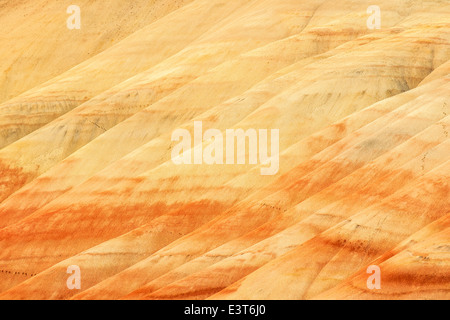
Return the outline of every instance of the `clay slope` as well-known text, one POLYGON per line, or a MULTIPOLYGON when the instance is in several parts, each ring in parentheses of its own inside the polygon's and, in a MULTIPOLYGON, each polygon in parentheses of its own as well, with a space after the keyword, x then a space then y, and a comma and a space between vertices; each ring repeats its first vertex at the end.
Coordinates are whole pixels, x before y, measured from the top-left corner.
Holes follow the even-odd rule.
MULTIPOLYGON (((0 21, 12 21, 22 14, 27 20, 0 41, 11 44, 11 54, 0 63, 3 76, 0 80, 0 299, 446 299, 450 297, 449 223, 450 193, 450 4, 445 1, 380 1, 382 24, 379 30, 367 28, 369 1, 281 0, 224 1, 220 0, 161 1, 115 2, 105 9, 99 0, 80 3, 84 24, 80 31, 65 28, 65 7, 57 4, 0 1, 0 21), (278 142, 278 166, 274 175, 260 174, 268 165, 260 162, 240 164, 174 164, 172 133, 181 128, 192 133, 200 120, 204 130, 214 129, 225 136, 228 129, 279 129, 279 141, 269 140, 269 149, 278 142), (72 290, 67 287, 67 267, 74 265, 81 267, 81 289, 72 290), (367 267, 380 266, 381 289, 369 289, 367 267), (29 31, 38 23, 45 25, 46 31, 37 36, 29 31), (104 10, 105 14, 88 28, 91 14, 104 10), (74 38, 64 43, 69 32, 74 38)), ((209 149, 213 140, 192 142, 185 153, 209 149)), ((247 145, 246 160, 251 156, 247 145)))
POLYGON ((11 99, 24 92, 40 85, 58 75, 107 49, 131 34, 192 1, 188 0, 167 1, 161 0, 155 0, 121 1, 117 0, 109 1, 107 6, 98 0, 94 2, 85 0, 77 1, 77 5, 82 9, 81 29, 73 31, 68 29, 66 21, 69 16, 66 11, 70 3, 63 1, 52 1, 40 0, 31 2, 22 0, 15 1, 1 0, 0 5, 0 24, 2 25, 0 42, 2 49, 1 60, 2 58, 0 81, 0 102, 11 99))

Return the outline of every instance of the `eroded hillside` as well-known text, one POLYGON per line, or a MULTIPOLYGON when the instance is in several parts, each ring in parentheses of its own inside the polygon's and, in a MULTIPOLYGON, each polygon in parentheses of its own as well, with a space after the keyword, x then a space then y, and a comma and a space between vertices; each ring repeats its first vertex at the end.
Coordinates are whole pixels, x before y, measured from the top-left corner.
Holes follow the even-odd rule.
POLYGON ((0 299, 450 299, 450 139, 450 2, 445 0, 399 1, 378 0, 379 26, 370 9, 373 1, 359 0, 187 0, 123 1, 78 1, 82 25, 77 30, 66 27, 66 1, 1 1, 0 12, 2 56, 0 72, 0 299), (253 162, 251 136, 244 140, 243 161, 239 162, 239 142, 233 156, 228 157, 229 130, 259 133, 253 162), (67 284, 69 265, 80 269, 82 287, 73 289, 67 284), (173 135, 181 130, 193 137, 176 159, 173 155, 179 141, 173 135), (379 267, 381 288, 369 286, 369 266, 379 267), (261 131, 270 132, 266 143, 271 157, 264 161, 261 131), (214 163, 208 163, 205 152, 213 150, 214 163), (265 175, 269 163, 277 169, 265 175), (199 122, 203 131, 196 136, 199 122))

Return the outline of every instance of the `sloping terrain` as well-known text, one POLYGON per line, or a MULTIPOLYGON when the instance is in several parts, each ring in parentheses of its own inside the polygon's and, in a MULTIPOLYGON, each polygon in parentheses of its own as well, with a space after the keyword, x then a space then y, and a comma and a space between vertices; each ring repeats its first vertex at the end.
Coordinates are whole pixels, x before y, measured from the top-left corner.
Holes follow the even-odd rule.
POLYGON ((80 1, 82 24, 81 30, 66 29, 66 4, 61 1, 4 1, 0 1, 0 23, 7 25, 0 43, 9 48, 0 62, 0 274, 0 299, 450 299, 450 139, 450 3, 445 0, 409 1, 377 1, 381 11, 381 28, 367 27, 369 0, 255 0, 113 1, 105 7, 102 1, 80 1), (212 140, 196 140, 193 134, 197 123, 225 137, 228 129, 279 130, 279 141, 268 140, 269 151, 278 142, 276 174, 261 175, 268 163, 250 163, 251 153, 247 144, 245 164, 175 164, 172 153, 177 144, 172 135, 178 129, 185 129, 194 137, 184 155, 211 148, 212 140), (68 266, 81 267, 81 289, 67 288, 68 266), (369 289, 367 267, 375 265, 381 269, 381 289, 369 289))

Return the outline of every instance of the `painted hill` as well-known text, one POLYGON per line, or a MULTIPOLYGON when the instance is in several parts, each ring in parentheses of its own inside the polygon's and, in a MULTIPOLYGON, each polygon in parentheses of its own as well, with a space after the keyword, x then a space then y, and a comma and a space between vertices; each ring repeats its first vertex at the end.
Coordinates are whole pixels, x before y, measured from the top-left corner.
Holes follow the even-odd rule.
MULTIPOLYGON (((377 1, 381 11, 381 28, 370 29, 367 24, 369 0, 255 0, 113 1, 105 7, 102 1, 80 1, 82 29, 68 30, 65 3, 40 1, 0 1, 0 22, 6 26, 0 43, 9 48, 0 65, 0 299, 448 299, 450 295, 450 240, 449 236, 450 180, 450 3, 444 0, 416 1, 377 1), (278 171, 272 175, 260 175, 267 163, 250 163, 251 151, 247 145, 245 164, 175 164, 172 158, 174 132, 182 128, 193 134, 198 123, 225 136, 228 129, 279 130, 278 171), (81 269, 81 289, 69 290, 67 267, 75 265, 81 269), (367 288, 368 266, 380 266, 381 289, 367 288)), ((194 141, 184 153, 208 150, 218 139, 194 141)), ((276 144, 270 139, 269 150, 276 144)))

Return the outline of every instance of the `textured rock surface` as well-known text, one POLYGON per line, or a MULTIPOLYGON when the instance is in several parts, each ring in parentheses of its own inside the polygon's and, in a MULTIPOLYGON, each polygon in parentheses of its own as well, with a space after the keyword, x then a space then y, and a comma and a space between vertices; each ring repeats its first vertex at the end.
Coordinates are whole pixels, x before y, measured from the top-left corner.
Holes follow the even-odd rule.
POLYGON ((82 30, 67 30, 65 3, 40 1, 0 2, 0 23, 8 25, 0 43, 11 50, 0 63, 0 299, 393 299, 450 298, 450 261, 449 212, 450 204, 450 4, 446 1, 378 1, 382 14, 382 29, 369 30, 366 24, 368 0, 256 0, 248 1, 196 0, 114 1, 105 8, 101 1, 80 1, 83 20, 82 30), (260 165, 175 165, 171 159, 171 133, 179 127, 193 131, 194 121, 202 121, 204 128, 280 129, 280 166, 277 175, 261 176, 260 165), (69 290, 66 285, 69 265, 79 265, 82 271, 82 290, 69 290), (381 267, 381 289, 368 290, 366 269, 373 264, 381 267))

